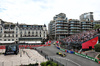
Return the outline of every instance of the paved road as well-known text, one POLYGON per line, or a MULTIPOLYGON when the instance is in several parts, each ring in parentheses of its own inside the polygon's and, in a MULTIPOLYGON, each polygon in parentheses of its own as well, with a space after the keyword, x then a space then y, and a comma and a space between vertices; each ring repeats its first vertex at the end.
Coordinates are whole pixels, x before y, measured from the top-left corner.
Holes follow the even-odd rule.
POLYGON ((53 45, 52 44, 49 48, 49 46, 45 47, 39 47, 36 49, 41 50, 45 53, 49 55, 47 56, 57 60, 59 62, 60 62, 66 66, 100 66, 100 64, 97 63, 91 60, 78 56, 73 54, 68 54, 70 53, 63 52, 59 50, 53 45), (67 56, 66 57, 62 57, 58 55, 56 55, 56 52, 61 52, 66 54, 67 56))

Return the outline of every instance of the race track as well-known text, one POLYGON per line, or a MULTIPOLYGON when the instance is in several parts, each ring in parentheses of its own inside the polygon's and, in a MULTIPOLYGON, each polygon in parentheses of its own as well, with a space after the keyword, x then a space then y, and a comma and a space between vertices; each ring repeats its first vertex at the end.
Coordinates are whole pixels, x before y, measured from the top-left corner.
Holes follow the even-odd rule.
POLYGON ((60 62, 66 66, 100 66, 100 64, 97 63, 91 60, 78 56, 74 54, 70 54, 65 52, 63 52, 58 49, 53 45, 49 46, 43 47, 38 47, 37 49, 41 51, 42 49, 42 52, 48 55, 48 57, 52 58, 59 62, 60 62), (66 54, 67 56, 66 57, 62 57, 58 55, 56 55, 56 52, 60 52, 66 54))

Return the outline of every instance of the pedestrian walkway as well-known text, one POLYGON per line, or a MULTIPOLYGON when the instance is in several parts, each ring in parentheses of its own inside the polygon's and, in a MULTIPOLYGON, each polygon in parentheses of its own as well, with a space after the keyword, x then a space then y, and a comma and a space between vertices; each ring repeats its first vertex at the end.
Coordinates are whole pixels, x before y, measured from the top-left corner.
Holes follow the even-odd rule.
POLYGON ((19 55, 6 55, 6 57, 3 53, 6 51, 4 49, 0 49, 0 66, 14 66, 18 65, 16 66, 23 65, 27 65, 31 63, 32 64, 36 63, 36 62, 40 64, 42 62, 48 61, 36 51, 32 49, 20 49, 20 50, 18 54, 19 55))

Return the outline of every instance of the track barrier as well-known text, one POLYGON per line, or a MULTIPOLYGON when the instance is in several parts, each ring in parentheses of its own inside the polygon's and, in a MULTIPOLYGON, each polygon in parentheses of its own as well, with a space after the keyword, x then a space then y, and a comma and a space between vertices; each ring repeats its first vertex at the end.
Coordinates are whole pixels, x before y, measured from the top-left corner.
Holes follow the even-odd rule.
MULTIPOLYGON (((46 45, 19 45, 19 48, 24 48, 25 49, 30 48, 31 49, 35 47, 47 46, 50 46, 52 44, 48 44, 46 45)), ((0 45, 0 49, 5 49, 5 45, 1 46, 0 45)))
POLYGON ((92 57, 86 55, 76 52, 68 50, 62 49, 61 47, 57 46, 56 46, 59 50, 64 51, 68 53, 74 54, 80 56, 91 60, 96 62, 100 64, 100 60, 98 59, 96 59, 92 57))

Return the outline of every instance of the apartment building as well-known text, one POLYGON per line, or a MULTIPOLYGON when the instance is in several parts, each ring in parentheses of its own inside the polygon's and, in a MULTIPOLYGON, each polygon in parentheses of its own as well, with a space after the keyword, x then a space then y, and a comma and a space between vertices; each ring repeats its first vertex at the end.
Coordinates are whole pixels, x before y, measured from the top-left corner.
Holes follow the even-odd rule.
POLYGON ((81 24, 79 20, 75 19, 69 19, 68 22, 68 28, 69 26, 68 31, 69 35, 73 35, 74 34, 82 32, 79 30, 81 30, 80 25, 81 24))
POLYGON ((0 43, 11 42, 16 42, 16 41, 20 43, 20 42, 23 43, 23 42, 26 43, 41 43, 41 41, 47 39, 47 29, 45 24, 43 25, 31 25, 23 24, 8 22, 6 22, 0 19, 0 43))
POLYGON ((50 37, 52 37, 54 39, 60 38, 58 39, 65 38, 68 34, 68 25, 66 15, 63 13, 61 13, 53 17, 53 19, 49 24, 48 26, 50 27, 48 28, 50 37))
POLYGON ((89 13, 84 13, 80 15, 80 21, 86 21, 93 22, 94 20, 93 16, 93 12, 87 12, 89 13))
POLYGON ((93 16, 93 12, 87 12, 89 13, 85 13, 81 15, 80 16, 80 20, 76 19, 69 19, 65 16, 67 15, 63 13, 61 13, 53 17, 53 20, 49 22, 51 23, 48 24, 49 28, 48 26, 49 31, 48 29, 49 32, 50 30, 49 35, 51 37, 53 38, 51 39, 58 39, 58 40, 66 37, 67 36, 79 33, 83 31, 89 30, 94 28, 93 27, 97 24, 100 24, 100 20, 94 20, 93 16))

